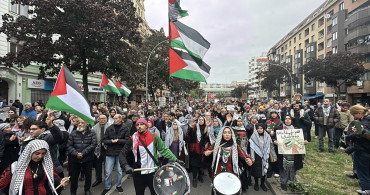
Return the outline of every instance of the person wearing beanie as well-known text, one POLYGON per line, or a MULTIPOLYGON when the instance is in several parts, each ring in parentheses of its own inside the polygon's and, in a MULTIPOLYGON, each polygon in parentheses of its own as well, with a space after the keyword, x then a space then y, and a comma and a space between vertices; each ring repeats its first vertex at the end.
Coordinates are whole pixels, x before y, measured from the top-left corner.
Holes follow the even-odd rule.
POLYGON ((107 128, 105 132, 103 142, 105 146, 107 146, 106 152, 105 169, 105 188, 102 193, 102 195, 106 194, 110 190, 111 186, 111 181, 112 173, 115 163, 117 167, 117 171, 116 188, 119 193, 123 193, 122 184, 121 179, 122 181, 122 172, 121 167, 119 161, 119 154, 122 149, 130 139, 130 130, 129 126, 123 123, 121 114, 117 114, 113 117, 114 123, 107 128))
POLYGON ((32 104, 29 102, 28 101, 25 105, 25 110, 20 114, 26 116, 28 117, 26 118, 32 118, 36 119, 37 118, 37 114, 35 110, 32 109, 32 104))
POLYGON ((152 168, 161 165, 158 161, 157 151, 164 157, 172 161, 176 162, 183 166, 185 163, 177 159, 175 156, 164 143, 159 136, 149 132, 148 129, 148 122, 143 118, 141 118, 136 121, 136 125, 137 132, 134 133, 131 138, 121 151, 119 156, 121 168, 124 169, 127 174, 132 174, 134 183, 135 191, 137 195, 144 195, 146 186, 148 186, 150 190, 151 194, 156 194, 154 190, 153 184, 153 180, 155 169, 147 170, 143 170, 139 172, 134 172, 133 169, 140 168, 152 168), (127 156, 129 152, 132 152, 134 156, 134 162, 128 162, 127 156), (145 148, 146 147, 151 154, 149 154, 145 148))

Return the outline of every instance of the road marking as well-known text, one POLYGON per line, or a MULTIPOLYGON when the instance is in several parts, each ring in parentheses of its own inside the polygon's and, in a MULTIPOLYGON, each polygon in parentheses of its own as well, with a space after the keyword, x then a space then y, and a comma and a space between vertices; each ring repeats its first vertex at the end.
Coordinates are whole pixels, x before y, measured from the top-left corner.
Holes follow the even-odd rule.
MULTIPOLYGON (((110 191, 107 192, 106 195, 109 195, 113 193, 116 189, 115 187, 111 187, 110 191)), ((129 174, 125 174, 125 175, 122 179, 122 183, 121 181, 122 185, 125 181, 126 179, 127 181, 128 175, 129 174)), ((115 186, 117 185, 113 185, 111 186, 115 186)))

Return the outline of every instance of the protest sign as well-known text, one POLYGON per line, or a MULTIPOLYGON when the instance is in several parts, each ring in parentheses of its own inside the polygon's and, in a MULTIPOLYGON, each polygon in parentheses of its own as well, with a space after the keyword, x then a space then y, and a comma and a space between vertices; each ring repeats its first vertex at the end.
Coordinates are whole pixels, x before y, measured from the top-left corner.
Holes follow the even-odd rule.
POLYGON ((278 145, 278 153, 281 154, 304 154, 306 153, 305 149, 303 131, 302 129, 285 129, 281 130, 276 130, 276 134, 278 145))

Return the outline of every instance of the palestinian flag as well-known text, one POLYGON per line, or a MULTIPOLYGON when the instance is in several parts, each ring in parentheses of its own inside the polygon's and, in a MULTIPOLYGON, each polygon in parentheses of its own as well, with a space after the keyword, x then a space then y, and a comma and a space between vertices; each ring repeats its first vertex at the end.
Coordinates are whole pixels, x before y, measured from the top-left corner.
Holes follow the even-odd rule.
POLYGON ((123 84, 122 85, 118 79, 117 81, 117 85, 116 85, 118 89, 121 93, 122 94, 126 95, 124 96, 129 96, 131 92, 131 90, 126 86, 128 85, 123 84))
POLYGON ((209 99, 215 99, 215 98, 210 91, 208 95, 209 99))
POLYGON ((81 118, 85 121, 94 126, 94 120, 92 116, 91 117, 90 107, 86 99, 68 68, 63 64, 60 71, 53 91, 46 105, 46 107, 54 110, 68 112, 76 115, 81 118))
POLYGON ((111 80, 107 78, 107 77, 104 73, 102 76, 102 80, 100 84, 100 88, 102 88, 108 91, 115 93, 119 95, 121 95, 120 91, 117 88, 111 80))
POLYGON ((180 6, 180 0, 169 0, 169 17, 170 21, 175 21, 180 18, 187 16, 188 16, 187 10, 182 10, 182 8, 180 6))
POLYGON ((169 49, 169 66, 170 75, 174 77, 190 80, 202 82, 206 82, 206 78, 208 78, 210 71, 211 67, 202 61, 199 65, 192 56, 185 52, 178 50, 170 48, 169 49))
POLYGON ((210 43, 205 39, 203 37, 200 33, 193 29, 178 21, 174 22, 170 22, 169 26, 170 32, 169 37, 170 47, 185 50, 191 55, 201 61, 206 53, 210 47, 210 43))

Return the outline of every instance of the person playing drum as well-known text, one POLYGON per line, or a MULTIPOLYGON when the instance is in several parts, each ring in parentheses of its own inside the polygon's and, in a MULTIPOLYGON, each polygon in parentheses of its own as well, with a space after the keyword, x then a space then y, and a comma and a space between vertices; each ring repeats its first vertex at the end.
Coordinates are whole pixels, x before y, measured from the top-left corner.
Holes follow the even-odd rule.
POLYGON ((213 152, 213 159, 212 163, 213 173, 212 178, 214 179, 217 174, 224 172, 234 173, 235 175, 239 175, 238 157, 243 159, 246 161, 247 165, 252 166, 252 161, 249 155, 246 154, 237 144, 234 132, 229 126, 224 126, 220 131, 217 137, 215 144, 211 146, 204 152, 205 156, 210 156, 213 152))
POLYGON ((157 155, 157 151, 164 157, 183 166, 186 164, 182 161, 177 159, 175 156, 163 142, 159 136, 149 132, 148 129, 148 122, 144 118, 140 118, 142 119, 137 120, 136 125, 137 132, 134 133, 129 141, 123 148, 119 156, 120 164, 123 170, 128 174, 133 174, 133 178, 136 195, 144 195, 146 186, 148 186, 152 195, 156 194, 153 186, 153 182, 155 170, 155 166, 160 166, 157 155), (128 151, 133 152, 134 156, 134 161, 132 165, 129 164, 127 157, 128 151), (135 173, 132 167, 143 169, 135 173), (148 151, 151 153, 149 155, 148 151))

